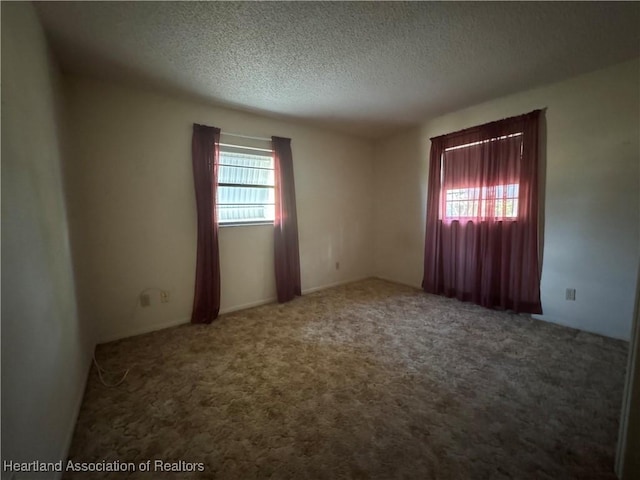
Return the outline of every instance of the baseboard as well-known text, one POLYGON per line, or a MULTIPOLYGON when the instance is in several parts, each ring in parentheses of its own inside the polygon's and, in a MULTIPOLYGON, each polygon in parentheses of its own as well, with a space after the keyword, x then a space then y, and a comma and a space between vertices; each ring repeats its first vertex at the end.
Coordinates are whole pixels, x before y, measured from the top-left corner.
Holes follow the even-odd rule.
POLYGON ((374 275, 373 278, 376 278, 382 280, 400 285, 411 287, 417 289, 422 290, 422 289, 421 285, 408 283, 389 278, 379 275, 374 275))
MULTIPOLYGON (((108 343, 114 341, 160 330, 190 323, 191 318, 181 318, 157 324, 149 325, 131 331, 125 334, 119 334, 108 336, 98 342, 99 343, 108 343)), ((221 315, 230 313, 255 307, 275 302, 277 298, 273 297, 268 299, 261 300, 223 309, 218 313, 221 315)))
MULTIPOLYGON (((530 317, 536 320, 557 325, 575 330, 586 332, 608 338, 625 341, 629 341, 629 338, 625 336, 613 335, 604 333, 601 331, 579 327, 571 323, 561 319, 553 318, 543 315, 532 314, 530 317)), ((407 283, 379 275, 374 275, 373 277, 389 282, 422 290, 421 286, 416 284, 407 283)))
POLYGON ((364 280, 373 277, 371 276, 362 276, 364 277, 359 277, 352 279, 344 280, 321 286, 308 288, 302 290, 302 294, 304 295, 335 287, 364 280))
MULTIPOLYGON (((79 415, 91 370, 92 360, 96 345, 94 344, 91 350, 91 358, 89 358, 86 368, 86 372, 83 378, 83 382, 79 392, 75 400, 72 420, 68 428, 63 445, 63 449, 59 458, 63 460, 63 464, 66 463, 73 438, 73 436, 79 415)), ((55 472, 54 477, 55 480, 60 480, 62 477, 64 472, 64 468, 62 472, 55 472)))
MULTIPOLYGON (((277 297, 271 297, 271 298, 260 300, 258 301, 227 308, 220 311, 220 314, 230 313, 277 302, 277 297)), ((345 280, 325 285, 304 289, 302 291, 302 295, 305 295, 316 292, 339 286, 364 280, 368 278, 373 278, 370 276, 366 276, 364 277, 360 277, 353 279, 345 280)))
POLYGON ((564 320, 559 318, 546 316, 547 315, 532 314, 531 317, 536 320, 557 325, 574 330, 579 331, 585 332, 607 338, 629 342, 630 338, 626 336, 620 335, 614 335, 602 332, 598 330, 576 326, 575 324, 564 320))
MULTIPOLYGON (((108 335, 100 339, 98 343, 106 343, 147 333, 186 324, 190 322, 190 318, 182 318, 158 324, 148 325, 135 329, 123 334, 108 335)), ((256 307, 276 302, 277 297, 268 298, 222 309, 219 313, 221 315, 231 313, 256 307)), ((304 295, 335 287, 342 285, 359 281, 373 277, 369 276, 364 276, 346 280, 302 290, 302 294, 304 295)))
POLYGON ((106 343, 143 334, 176 326, 185 324, 190 322, 190 318, 180 318, 158 324, 148 325, 134 329, 124 334, 109 335, 99 340, 98 344, 106 343))
POLYGON ((276 302, 278 298, 274 297, 270 297, 270 298, 244 304, 223 309, 218 314, 224 314, 231 313, 260 306, 276 302))

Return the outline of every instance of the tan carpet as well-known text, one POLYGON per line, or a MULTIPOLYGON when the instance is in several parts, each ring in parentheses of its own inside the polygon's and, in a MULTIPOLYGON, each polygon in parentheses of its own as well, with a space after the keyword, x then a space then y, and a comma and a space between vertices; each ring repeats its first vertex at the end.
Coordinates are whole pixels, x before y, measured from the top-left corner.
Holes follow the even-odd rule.
MULTIPOLYGON (((308 295, 285 305, 270 305, 223 316, 210 326, 183 326, 99 346, 97 356, 107 370, 132 369, 123 386, 111 389, 102 386, 92 370, 69 457, 75 461, 117 460, 138 463, 158 459, 168 462, 204 462, 205 473, 130 473, 128 478, 321 479, 355 478, 398 479, 513 479, 615 478, 612 472, 627 349, 626 343, 423 293, 415 289, 372 279, 308 295)), ((66 478, 101 478, 99 474, 66 473, 66 478)), ((109 474, 106 478, 125 478, 124 474, 109 474)))

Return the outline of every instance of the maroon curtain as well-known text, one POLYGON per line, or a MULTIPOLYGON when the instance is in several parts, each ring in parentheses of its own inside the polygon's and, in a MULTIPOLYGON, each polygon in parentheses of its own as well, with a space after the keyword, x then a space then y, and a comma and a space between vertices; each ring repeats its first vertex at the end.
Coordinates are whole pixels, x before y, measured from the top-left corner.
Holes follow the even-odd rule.
POLYGON ((218 160, 219 149, 220 129, 202 125, 194 124, 192 138, 192 156, 197 212, 197 256, 195 290, 193 309, 191 323, 211 323, 218 315, 220 307, 220 271, 218 237, 218 228, 216 202, 218 160))
POLYGON ((279 303, 286 302, 301 294, 300 264, 294 179, 293 164, 291 148, 291 140, 287 138, 272 137, 272 144, 274 155, 275 185, 275 220, 274 224, 275 256, 275 271, 277 295, 279 303))
POLYGON ((482 125, 431 139, 430 163, 427 208, 423 288, 428 293, 440 294, 492 308, 499 308, 529 313, 542 313, 540 298, 540 277, 538 231, 538 128, 541 112, 537 110, 528 114, 482 125))

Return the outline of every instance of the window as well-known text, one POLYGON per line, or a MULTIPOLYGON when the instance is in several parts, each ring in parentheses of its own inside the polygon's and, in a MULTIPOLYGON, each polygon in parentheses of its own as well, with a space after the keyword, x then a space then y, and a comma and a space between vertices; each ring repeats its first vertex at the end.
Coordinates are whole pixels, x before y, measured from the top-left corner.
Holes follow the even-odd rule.
POLYGON ((218 183, 217 196, 218 224, 223 225, 256 224, 273 223, 275 216, 274 171, 273 155, 265 149, 247 149, 221 145, 219 156, 218 183), (255 153, 249 153, 243 150, 255 150, 255 153))
POLYGON ((499 218, 517 218, 518 204, 519 184, 509 184, 507 185, 498 185, 494 187, 478 187, 451 189, 446 190, 445 207, 445 216, 450 219, 461 218, 484 218, 488 217, 499 218))
POLYGON ((519 132, 486 140, 461 144, 444 149, 441 159, 441 183, 442 191, 440 217, 446 221, 463 220, 515 220, 518 215, 518 203, 520 188, 517 178, 518 162, 504 162, 500 157, 522 158, 522 133, 519 132), (493 158, 483 168, 481 159, 493 158))
POLYGON ((423 288, 426 292, 473 302, 486 307, 526 313, 541 313, 540 288, 540 258, 542 237, 539 230, 538 187, 540 140, 539 133, 542 111, 537 110, 527 114, 500 120, 431 138, 425 244, 423 288))

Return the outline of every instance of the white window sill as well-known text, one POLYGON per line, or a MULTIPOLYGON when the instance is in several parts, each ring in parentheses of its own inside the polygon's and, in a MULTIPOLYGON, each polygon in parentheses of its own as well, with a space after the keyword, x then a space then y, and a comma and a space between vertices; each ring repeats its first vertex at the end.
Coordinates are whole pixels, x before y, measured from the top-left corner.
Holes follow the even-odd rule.
POLYGON ((236 227, 242 227, 265 226, 273 226, 275 222, 271 221, 272 222, 266 221, 268 222, 250 222, 228 223, 220 223, 218 224, 219 228, 236 227))

